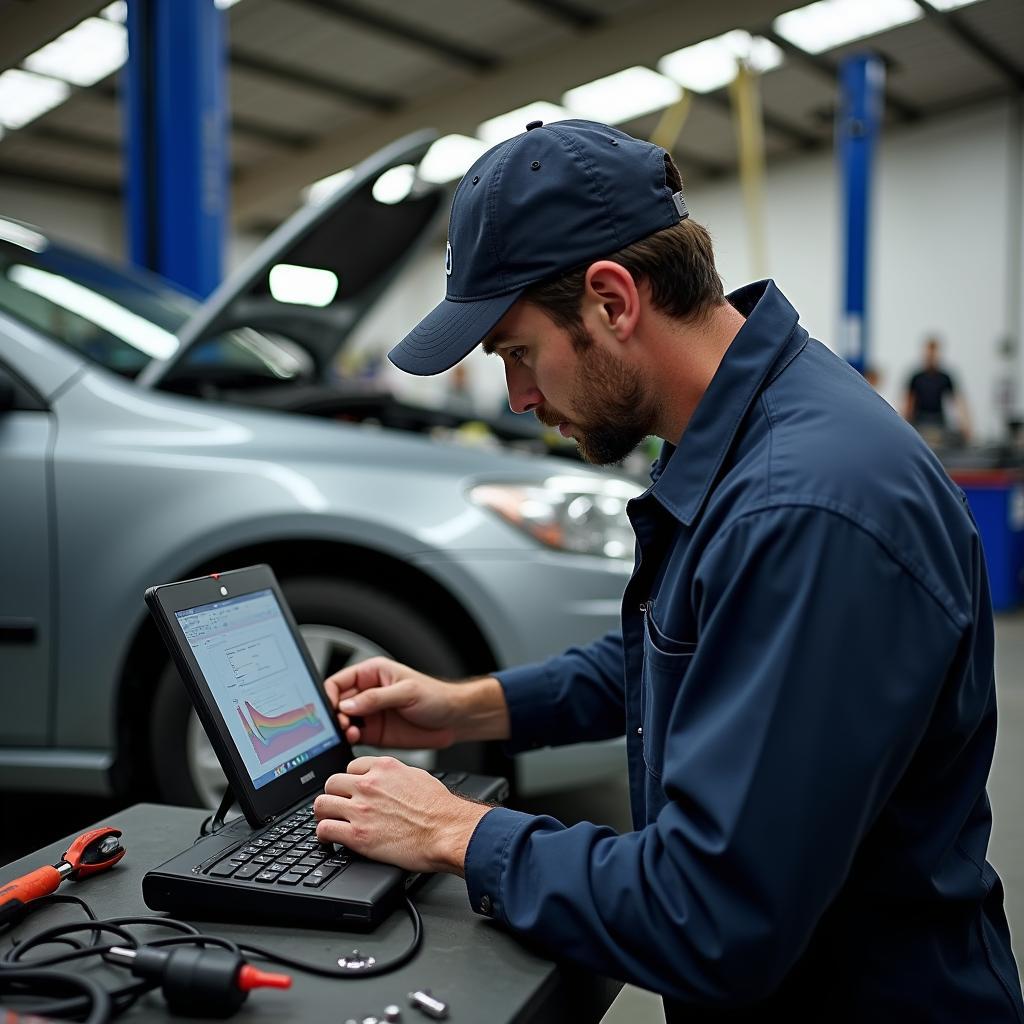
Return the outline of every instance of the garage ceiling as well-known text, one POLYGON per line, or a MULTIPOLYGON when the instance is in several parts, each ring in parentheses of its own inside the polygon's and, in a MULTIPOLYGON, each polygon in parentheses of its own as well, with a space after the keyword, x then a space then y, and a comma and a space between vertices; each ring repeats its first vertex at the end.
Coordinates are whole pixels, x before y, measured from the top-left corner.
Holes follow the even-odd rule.
MULTIPOLYGON (((407 131, 430 125, 443 133, 475 134, 481 121, 540 99, 558 103, 566 90, 633 65, 655 67, 662 55, 738 28, 766 37, 782 48, 784 63, 761 76, 769 160, 831 145, 836 65, 847 53, 870 48, 887 63, 887 122, 893 126, 1024 90, 1024 4, 1019 0, 980 0, 946 11, 956 0, 909 0, 917 20, 814 55, 787 40, 772 24, 778 15, 799 5, 790 0, 724 0, 716 5, 678 0, 347 0, 238 0, 228 9, 233 207, 237 227, 258 230, 274 225, 298 205, 305 185, 350 165, 407 131)), ((88 87, 73 87, 63 103, 0 139, 0 177, 60 186, 112 197, 122 194, 121 124, 117 72, 88 87)), ((17 68, 27 56, 107 5, 87 0, 0 0, 0 69, 17 68)), ((738 158, 725 88, 693 96, 695 102, 674 153, 688 181, 733 173, 738 158)), ((655 113, 620 125, 634 134, 649 135, 659 118, 655 113)))

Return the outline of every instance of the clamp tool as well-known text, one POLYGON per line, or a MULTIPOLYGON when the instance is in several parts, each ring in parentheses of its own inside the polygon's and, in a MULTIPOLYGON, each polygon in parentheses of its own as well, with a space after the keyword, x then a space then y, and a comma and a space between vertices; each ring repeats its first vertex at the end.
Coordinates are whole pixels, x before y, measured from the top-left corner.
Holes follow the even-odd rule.
POLYGON ((122 831, 111 827, 103 827, 84 833, 77 837, 57 864, 44 866, 0 886, 0 925, 16 918, 30 901, 54 892, 66 878, 77 881, 113 867, 127 852, 120 841, 122 831))

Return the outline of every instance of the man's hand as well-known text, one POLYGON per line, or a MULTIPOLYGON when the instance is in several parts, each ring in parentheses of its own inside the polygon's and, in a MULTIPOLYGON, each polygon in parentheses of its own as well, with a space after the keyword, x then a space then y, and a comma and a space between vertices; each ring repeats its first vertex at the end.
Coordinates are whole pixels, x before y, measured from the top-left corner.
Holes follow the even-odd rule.
POLYGON ((429 773, 389 757, 359 757, 350 763, 346 774, 335 774, 326 781, 325 792, 314 800, 318 840, 339 843, 360 854, 413 871, 464 873, 465 852, 477 823, 492 808, 456 796, 429 773))
POLYGON ((338 711, 339 724, 349 743, 409 749, 424 748, 440 750, 459 740, 508 739, 509 726, 507 708, 500 684, 493 678, 463 683, 444 682, 386 658, 376 657, 339 671, 325 681, 328 700, 338 711))

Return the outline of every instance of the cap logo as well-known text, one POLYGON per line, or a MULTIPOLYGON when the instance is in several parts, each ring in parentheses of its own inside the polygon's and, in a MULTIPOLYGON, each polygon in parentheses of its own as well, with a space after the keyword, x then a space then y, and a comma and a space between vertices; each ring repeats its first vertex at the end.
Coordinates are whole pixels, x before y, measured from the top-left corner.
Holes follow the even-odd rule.
POLYGON ((452 248, 449 240, 446 245, 445 266, 445 271, 447 276, 450 276, 452 272, 452 248))

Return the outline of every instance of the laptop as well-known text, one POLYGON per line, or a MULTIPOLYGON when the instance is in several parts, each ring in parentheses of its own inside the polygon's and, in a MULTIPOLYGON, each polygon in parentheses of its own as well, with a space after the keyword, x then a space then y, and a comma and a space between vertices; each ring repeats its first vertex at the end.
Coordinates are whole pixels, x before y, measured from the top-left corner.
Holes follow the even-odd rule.
MULTIPOLYGON (((343 772, 354 755, 327 702, 314 665, 270 567, 259 565, 148 589, 144 597, 180 673, 243 814, 145 875, 142 895, 153 910, 172 910, 176 916, 268 917, 361 929, 374 928, 393 908, 416 877, 398 868, 366 859, 342 847, 317 842, 312 804, 331 774, 343 772)), ((505 779, 452 772, 434 772, 452 790, 477 800, 498 803, 508 795, 505 779)))

